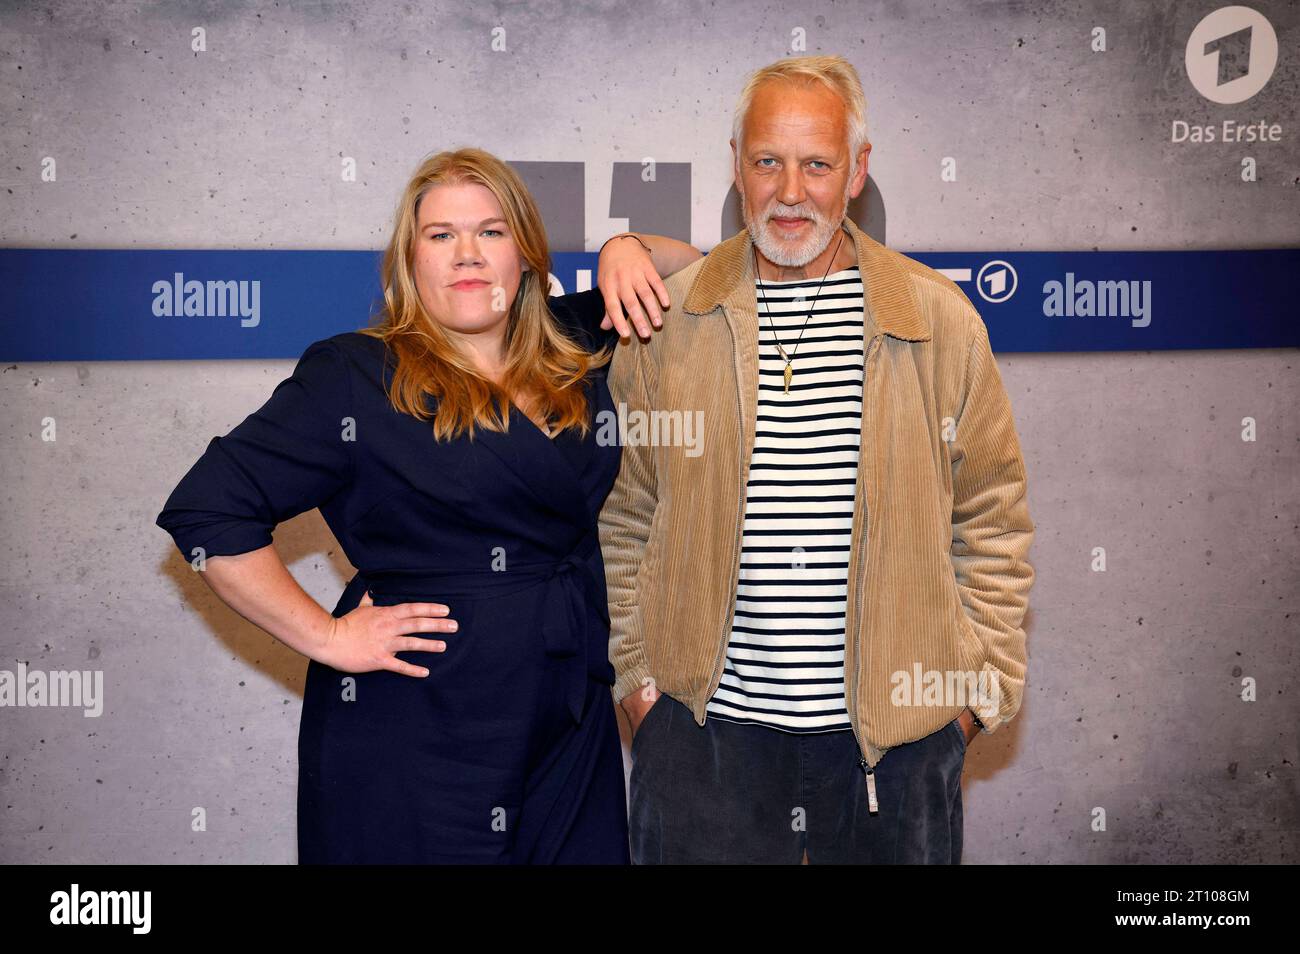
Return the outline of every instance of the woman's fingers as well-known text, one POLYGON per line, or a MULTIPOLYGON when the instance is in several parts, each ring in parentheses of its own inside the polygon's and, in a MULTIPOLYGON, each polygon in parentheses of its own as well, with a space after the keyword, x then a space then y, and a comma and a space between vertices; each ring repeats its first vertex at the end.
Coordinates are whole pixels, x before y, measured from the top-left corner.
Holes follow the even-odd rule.
POLYGON ((388 649, 388 654, 383 661, 384 668, 405 675, 422 678, 429 676, 429 670, 424 667, 409 663, 397 658, 394 654, 398 652, 429 652, 440 653, 446 651, 446 643, 441 640, 433 640, 407 636, 396 637, 388 649))
POLYGON ((638 276, 635 272, 628 274, 620 270, 612 270, 606 274, 602 274, 599 286, 606 304, 606 316, 623 339, 629 338, 634 327, 640 337, 647 337, 650 333, 649 325, 644 315, 633 281, 638 276))
MULTIPOLYGON (((630 337, 631 331, 627 321, 623 314, 623 309, 618 295, 611 289, 615 286, 611 283, 607 282, 599 286, 606 305, 606 322, 607 320, 623 339, 630 337)), ((601 327, 606 327, 604 320, 601 327)))
POLYGON ((388 621, 384 635, 388 638, 398 637, 418 633, 454 633, 458 631, 458 621, 450 619, 441 619, 425 617, 417 617, 408 619, 400 620, 393 619, 388 621))
POLYGON ((391 617, 387 620, 386 630, 388 636, 399 636, 411 633, 455 633, 458 629, 458 623, 455 619, 423 616, 414 616, 405 618, 391 617))
POLYGON ((437 603, 431 603, 414 602, 397 604, 391 607, 396 618, 423 617, 447 617, 450 611, 448 605, 437 603))
POLYGON ((408 636, 397 638, 396 644, 392 651, 397 652, 415 651, 422 652, 444 652, 447 644, 444 640, 426 639, 408 636))
POLYGON ((649 337, 651 330, 636 288, 631 280, 624 280, 620 285, 619 294, 622 306, 626 311, 639 336, 643 338, 649 337))
POLYGON ((653 294, 643 275, 635 274, 625 283, 623 291, 624 305, 631 314, 635 308, 635 315, 642 319, 637 327, 645 327, 645 333, 649 335, 649 328, 645 323, 647 318, 658 320, 658 306, 653 294))
POLYGON ((671 307, 671 299, 661 278, 657 272, 651 271, 646 277, 648 282, 655 291, 664 311, 668 311, 671 307))
POLYGON ((636 290, 656 329, 662 327, 662 317, 659 310, 659 302, 651 285, 644 280, 636 290))
POLYGON ((662 327, 662 311, 670 308, 670 297, 661 279, 654 271, 626 270, 613 270, 599 286, 606 303, 606 312, 601 328, 613 327, 622 338, 628 338, 633 328, 642 339, 650 337, 654 330, 662 327))
POLYGON ((393 656, 388 656, 381 661, 383 668, 400 674, 420 678, 428 676, 429 669, 408 663, 393 656))

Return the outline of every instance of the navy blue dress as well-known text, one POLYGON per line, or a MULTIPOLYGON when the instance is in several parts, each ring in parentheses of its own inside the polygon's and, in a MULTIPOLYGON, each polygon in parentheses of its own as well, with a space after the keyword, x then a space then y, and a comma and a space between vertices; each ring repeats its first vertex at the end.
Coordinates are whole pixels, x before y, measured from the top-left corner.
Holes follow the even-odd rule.
MULTIPOLYGON (((349 674, 309 661, 299 733, 298 838, 300 863, 628 863, 628 843, 622 754, 611 692, 615 672, 608 659, 608 608, 596 518, 620 468, 618 444, 597 439, 597 412, 614 412, 603 368, 592 370, 586 384, 593 427, 584 438, 570 429, 551 439, 512 404, 508 435, 477 429, 474 438, 436 441, 430 425, 393 409, 387 399, 393 360, 380 340, 352 331, 313 343, 266 403, 224 437, 215 437, 169 498, 156 523, 170 533, 184 557, 241 554, 270 544, 276 524, 315 507, 319 510, 358 573, 345 588, 332 615, 344 616, 368 589, 376 606, 427 600, 447 604, 459 631, 417 635, 446 640, 445 653, 401 652, 397 656, 431 671, 424 679, 383 671, 349 674)), ((550 299, 551 309, 573 339, 592 351, 618 336, 598 329, 605 306, 598 290, 550 299)))

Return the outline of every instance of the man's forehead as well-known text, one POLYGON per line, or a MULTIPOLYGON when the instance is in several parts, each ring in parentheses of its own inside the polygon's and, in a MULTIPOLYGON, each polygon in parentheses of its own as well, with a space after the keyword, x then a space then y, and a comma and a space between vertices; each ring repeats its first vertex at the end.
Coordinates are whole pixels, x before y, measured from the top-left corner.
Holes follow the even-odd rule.
POLYGON ((744 146, 746 152, 791 150, 805 153, 814 152, 821 153, 845 151, 848 145, 845 125, 823 121, 799 123, 792 122, 752 123, 746 131, 744 146))
POLYGON ((783 140, 793 136, 803 139, 824 139, 829 144, 839 145, 846 141, 848 128, 846 111, 842 102, 832 96, 830 101, 791 96, 783 98, 765 98, 761 101, 756 97, 745 118, 745 138, 747 146, 771 140, 783 140))

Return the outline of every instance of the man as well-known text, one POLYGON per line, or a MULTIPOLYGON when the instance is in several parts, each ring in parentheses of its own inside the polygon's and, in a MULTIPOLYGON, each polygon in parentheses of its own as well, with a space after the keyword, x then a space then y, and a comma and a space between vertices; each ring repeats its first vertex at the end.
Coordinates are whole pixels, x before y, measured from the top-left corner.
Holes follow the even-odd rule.
POLYGON ((615 692, 633 727, 630 817, 633 862, 960 863, 962 831, 960 776, 966 745, 980 726, 989 733, 1013 717, 1020 706, 1026 668, 1023 616, 1034 574, 1026 559, 1032 536, 1019 443, 985 325, 960 288, 934 270, 874 242, 846 217, 847 204, 866 184, 868 151, 863 91, 855 70, 842 57, 786 59, 756 72, 740 97, 731 142, 746 229, 666 281, 671 314, 647 347, 620 348, 610 369, 610 389, 630 420, 703 413, 702 447, 685 448, 628 430, 619 477, 600 516, 609 592, 615 692))

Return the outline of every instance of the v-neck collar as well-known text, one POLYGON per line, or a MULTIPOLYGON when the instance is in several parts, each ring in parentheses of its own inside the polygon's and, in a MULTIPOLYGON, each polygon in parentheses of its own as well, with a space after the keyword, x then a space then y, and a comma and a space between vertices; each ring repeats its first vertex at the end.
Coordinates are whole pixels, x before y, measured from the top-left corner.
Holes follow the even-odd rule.
POLYGON ((553 434, 548 434, 544 431, 524 412, 512 401, 510 403, 510 413, 524 420, 527 424, 537 431, 538 434, 554 443, 560 432, 553 434))
POLYGON ((511 401, 509 406, 510 432, 501 432, 485 429, 476 433, 475 439, 502 461, 537 500, 576 523, 582 523, 592 518, 581 477, 593 452, 594 434, 589 434, 586 441, 563 430, 553 438, 548 436, 511 401))

